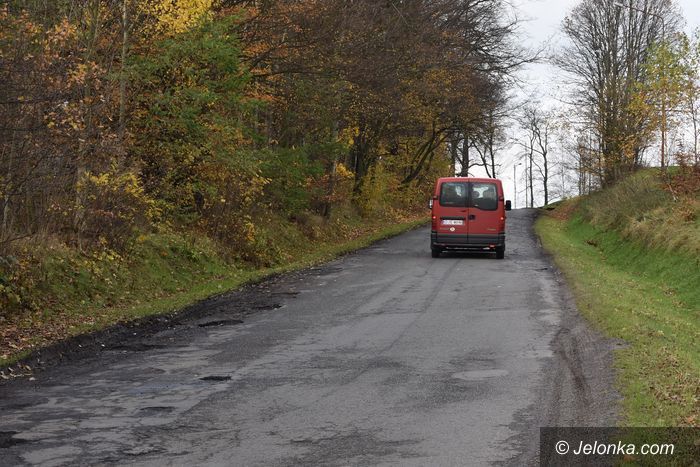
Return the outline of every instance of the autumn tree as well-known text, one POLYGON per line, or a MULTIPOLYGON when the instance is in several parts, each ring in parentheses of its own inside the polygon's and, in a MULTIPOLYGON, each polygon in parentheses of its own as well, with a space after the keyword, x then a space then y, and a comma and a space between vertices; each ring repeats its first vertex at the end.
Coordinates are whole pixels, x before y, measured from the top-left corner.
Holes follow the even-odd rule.
POLYGON ((653 48, 643 68, 646 79, 637 83, 630 107, 631 114, 644 124, 640 126, 650 139, 664 126, 664 130, 671 132, 675 129, 690 128, 690 140, 688 147, 693 161, 698 161, 698 111, 700 104, 699 92, 700 86, 700 41, 697 36, 690 38, 684 34, 677 34, 674 41, 661 44, 653 48))
POLYGON ((6 174, 3 195, 3 236, 28 235, 39 232, 56 233, 83 230, 85 201, 80 194, 81 181, 86 174, 107 168, 119 150, 115 134, 115 113, 110 104, 113 100, 115 88, 107 74, 114 64, 116 10, 107 2, 92 0, 78 6, 77 2, 13 2, 0 7, 0 58, 3 77, 0 119, 2 165, 6 174))
POLYGON ((582 117, 589 118, 599 136, 604 167, 604 183, 610 184, 641 164, 643 152, 648 143, 641 130, 646 123, 632 116, 628 110, 633 96, 636 83, 648 81, 649 77, 645 75, 644 66, 654 45, 661 42, 663 32, 669 38, 677 28, 680 18, 676 3, 672 0, 650 0, 642 2, 633 1, 625 6, 614 0, 584 0, 572 10, 563 23, 563 30, 569 42, 556 58, 556 63, 571 76, 576 86, 576 101, 582 117))
MULTIPOLYGON (((283 1, 255 3, 256 11, 246 23, 244 41, 255 82, 272 94, 286 100, 288 85, 308 81, 318 95, 335 96, 330 108, 335 110, 335 117, 328 120, 329 131, 354 133, 353 143, 344 162, 355 174, 357 187, 376 161, 393 151, 406 152, 407 165, 404 183, 416 180, 445 142, 448 133, 456 134, 468 125, 487 125, 479 118, 477 105, 481 94, 497 90, 511 71, 524 61, 524 54, 512 42, 515 20, 503 21, 503 3, 499 1, 471 1, 368 2, 289 2, 283 1)), ((226 2, 230 6, 246 6, 251 2, 226 2)), ((311 116, 328 114, 327 105, 311 116)))
POLYGON ((550 185, 551 159, 549 154, 550 150, 555 122, 551 113, 541 110, 541 103, 534 103, 523 108, 520 118, 520 126, 526 133, 525 142, 519 143, 526 151, 528 167, 530 192, 530 199, 534 199, 533 176, 534 168, 536 168, 543 187, 544 205, 549 204, 550 196, 550 185))
POLYGON ((0 89, 0 171, 0 195, 3 242, 40 233, 57 236, 82 247, 122 247, 135 232, 163 222, 201 231, 242 251, 249 247, 264 250, 250 213, 273 209, 294 220, 309 211, 331 217, 332 205, 350 202, 346 184, 352 179, 352 201, 359 205, 380 187, 385 198, 406 206, 422 198, 436 176, 449 172, 448 141, 461 141, 462 166, 480 162, 495 176, 500 122, 511 73, 529 58, 513 39, 517 21, 504 0, 415 0, 400 2, 321 0, 292 1, 186 0, 67 0, 59 2, 12 0, 0 8, 0 59, 4 86, 0 89))

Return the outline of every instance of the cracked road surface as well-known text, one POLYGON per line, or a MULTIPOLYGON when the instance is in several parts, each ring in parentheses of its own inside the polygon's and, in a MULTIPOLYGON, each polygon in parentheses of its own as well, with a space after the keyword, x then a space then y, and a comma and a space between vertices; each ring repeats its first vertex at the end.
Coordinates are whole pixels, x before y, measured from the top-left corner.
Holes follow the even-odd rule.
POLYGON ((107 337, 93 353, 75 357, 38 373, 35 380, 16 380, 0 385, 0 464, 7 465, 439 465, 524 465, 537 463, 539 426, 601 426, 614 424, 616 397, 612 389, 611 343, 600 338, 580 320, 567 293, 531 231, 535 211, 521 210, 509 213, 506 260, 475 254, 445 254, 437 260, 430 257, 428 228, 422 228, 382 242, 316 268, 282 276, 198 304, 178 319, 146 335, 107 337))

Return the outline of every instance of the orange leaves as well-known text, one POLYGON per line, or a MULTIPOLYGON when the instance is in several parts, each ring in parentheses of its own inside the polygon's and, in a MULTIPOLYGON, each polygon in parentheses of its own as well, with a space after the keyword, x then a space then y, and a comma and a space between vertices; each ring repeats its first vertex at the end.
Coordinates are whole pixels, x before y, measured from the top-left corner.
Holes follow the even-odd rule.
POLYGON ((275 102, 278 100, 277 96, 273 95, 270 89, 260 83, 256 82, 247 87, 245 93, 247 98, 256 101, 260 103, 270 104, 275 102))
POLYGON ((47 49, 57 51, 76 40, 78 30, 76 25, 70 22, 67 18, 63 18, 61 21, 48 31, 46 38, 47 49))

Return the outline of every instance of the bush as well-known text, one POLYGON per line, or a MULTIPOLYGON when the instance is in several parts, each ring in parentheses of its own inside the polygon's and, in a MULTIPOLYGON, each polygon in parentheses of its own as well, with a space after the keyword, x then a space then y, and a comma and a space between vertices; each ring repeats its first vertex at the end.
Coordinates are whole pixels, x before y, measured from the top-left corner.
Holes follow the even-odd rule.
POLYGON ((358 194, 355 201, 363 217, 382 216, 388 216, 391 214, 394 197, 399 186, 399 181, 397 177, 385 169, 381 163, 378 163, 369 170, 368 174, 364 178, 358 194))
POLYGON ((200 165, 197 170, 197 182, 193 186, 193 201, 196 206, 196 220, 195 225, 220 244, 229 253, 226 257, 254 261, 257 257, 256 238, 259 232, 254 217, 259 206, 263 191, 269 180, 261 176, 259 172, 251 167, 241 167, 239 155, 233 154, 229 161, 213 161, 200 165))
POLYGON ((697 198, 700 193, 700 162, 693 162, 694 156, 686 153, 676 154, 676 159, 678 163, 678 168, 676 172, 672 174, 671 181, 668 185, 669 189, 674 195, 678 195, 697 198))
POLYGON ((77 185, 78 197, 78 204, 76 208, 77 229, 81 238, 86 238, 117 250, 123 250, 127 243, 133 238, 136 231, 147 228, 158 213, 155 202, 146 195, 135 173, 129 172, 118 173, 114 168, 110 171, 98 174, 87 172, 83 174, 77 185))
POLYGON ((283 213, 292 219, 304 211, 310 209, 312 200, 321 197, 322 193, 317 183, 323 173, 323 168, 320 163, 310 160, 308 148, 278 148, 280 149, 257 151, 257 158, 262 161, 261 166, 261 175, 269 180, 264 190, 265 202, 272 210, 283 213))

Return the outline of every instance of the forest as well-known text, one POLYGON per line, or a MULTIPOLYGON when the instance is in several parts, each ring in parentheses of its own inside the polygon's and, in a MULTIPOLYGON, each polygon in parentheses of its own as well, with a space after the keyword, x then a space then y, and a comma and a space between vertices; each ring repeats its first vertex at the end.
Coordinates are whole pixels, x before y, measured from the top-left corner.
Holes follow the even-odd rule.
MULTIPOLYGON (((155 289, 169 288, 168 281, 187 270, 205 280, 222 275, 220 270, 273 267, 288 262, 314 241, 359 236, 367 225, 388 225, 425 217, 425 202, 436 177, 470 166, 454 148, 467 132, 486 145, 495 130, 488 117, 503 110, 514 70, 530 58, 513 36, 519 20, 503 0, 346 1, 342 0, 9 0, 0 5, 0 305, 5 343, 15 347, 35 321, 62 315, 77 305, 99 309, 129 304, 167 291, 140 292, 139 286, 165 257, 155 289), (216 268, 191 266, 204 258, 215 258, 216 268)), ((185 289, 191 277, 185 275, 170 285, 173 291, 185 289)), ((79 312, 78 327, 95 321, 79 312)))

